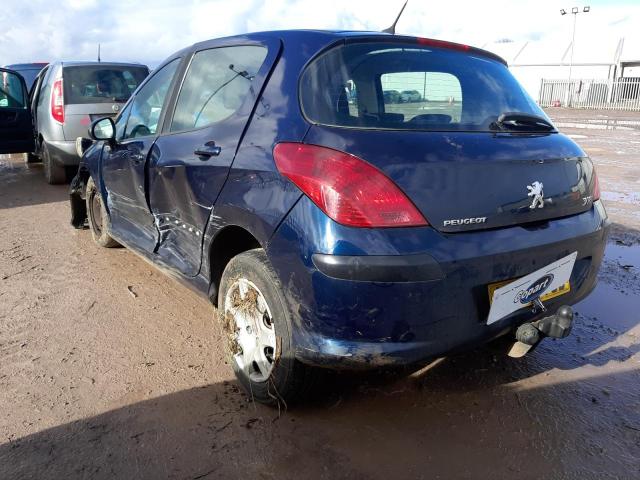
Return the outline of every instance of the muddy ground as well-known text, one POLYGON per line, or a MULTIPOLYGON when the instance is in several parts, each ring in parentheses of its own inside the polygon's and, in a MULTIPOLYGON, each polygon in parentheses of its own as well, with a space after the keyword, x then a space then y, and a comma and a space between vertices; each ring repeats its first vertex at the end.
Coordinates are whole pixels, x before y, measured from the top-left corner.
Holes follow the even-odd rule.
POLYGON ((0 158, 0 479, 138 478, 142 479, 287 478, 564 479, 640 479, 640 168, 638 115, 619 118, 632 123, 607 128, 608 113, 556 110, 551 112, 565 132, 571 134, 594 158, 615 230, 595 293, 576 307, 578 314, 573 334, 564 341, 546 341, 532 354, 520 360, 508 359, 496 345, 440 360, 408 378, 381 380, 339 377, 328 384, 315 402, 285 413, 253 404, 241 393, 225 360, 223 338, 211 305, 124 249, 99 249, 88 232, 70 229, 66 187, 46 186, 39 165, 28 168, 17 158, 0 158))

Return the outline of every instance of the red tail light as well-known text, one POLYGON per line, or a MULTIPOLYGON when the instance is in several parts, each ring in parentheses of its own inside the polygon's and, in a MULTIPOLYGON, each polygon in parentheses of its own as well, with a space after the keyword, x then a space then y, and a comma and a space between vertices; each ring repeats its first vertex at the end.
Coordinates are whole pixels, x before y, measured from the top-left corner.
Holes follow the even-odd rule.
POLYGON ((429 223, 400 189, 380 171, 362 159, 346 153, 324 147, 294 143, 280 143, 274 147, 274 157, 278 170, 298 187, 321 209, 332 219, 341 224, 354 227, 392 227, 425 226, 429 223))
POLYGON ((60 123, 64 123, 64 110, 63 87, 63 83, 61 79, 54 81, 52 92, 51 101, 51 114, 54 119, 55 120, 60 123))
POLYGON ((595 169, 593 175, 594 180, 594 184, 592 198, 593 196, 592 201, 595 201, 600 199, 600 194, 601 196, 598 177, 595 171, 595 169))

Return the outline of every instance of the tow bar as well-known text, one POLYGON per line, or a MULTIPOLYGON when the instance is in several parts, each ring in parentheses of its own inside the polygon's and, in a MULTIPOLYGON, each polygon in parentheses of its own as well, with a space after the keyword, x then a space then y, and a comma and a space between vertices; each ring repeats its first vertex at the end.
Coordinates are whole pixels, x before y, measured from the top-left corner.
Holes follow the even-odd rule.
MULTIPOLYGON (((546 337, 559 338, 565 338, 570 334, 573 322, 573 311, 570 306, 564 305, 559 308, 556 313, 533 322, 526 323, 519 326, 515 333, 516 341, 508 353, 509 357, 518 358, 523 356, 543 339, 546 337)), ((537 306, 543 311, 547 310, 538 299, 535 303, 534 310, 537 306)))

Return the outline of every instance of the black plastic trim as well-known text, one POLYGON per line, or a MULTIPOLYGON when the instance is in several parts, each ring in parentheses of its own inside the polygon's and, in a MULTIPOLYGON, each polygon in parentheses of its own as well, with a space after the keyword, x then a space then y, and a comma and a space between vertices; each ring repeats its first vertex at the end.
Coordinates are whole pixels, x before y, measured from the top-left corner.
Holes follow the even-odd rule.
POLYGON ((313 254, 312 259, 314 264, 319 271, 332 278, 355 281, 384 282, 426 282, 444 279, 444 275, 440 266, 434 258, 427 254, 384 256, 356 256, 321 254, 313 254))

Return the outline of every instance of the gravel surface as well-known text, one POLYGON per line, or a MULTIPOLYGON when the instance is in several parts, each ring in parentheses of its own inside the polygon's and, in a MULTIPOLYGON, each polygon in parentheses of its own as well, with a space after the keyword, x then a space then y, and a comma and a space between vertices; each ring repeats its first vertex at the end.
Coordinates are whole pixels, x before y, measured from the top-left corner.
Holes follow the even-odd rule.
POLYGON ((546 340, 531 354, 519 360, 506 358, 501 343, 441 360, 406 378, 331 377, 314 403, 283 413, 253 403, 241 393, 225 360, 224 336, 211 305, 125 249, 101 249, 93 243, 89 232, 70 228, 67 188, 45 185, 40 165, 27 168, 20 157, 0 157, 0 479, 103 479, 315 478, 536 479, 640 479, 640 166, 638 129, 602 129, 579 126, 608 113, 558 110, 550 110, 564 131, 574 137, 596 161, 606 204, 616 225, 596 291, 576 308, 578 315, 572 336, 562 341, 546 340))

